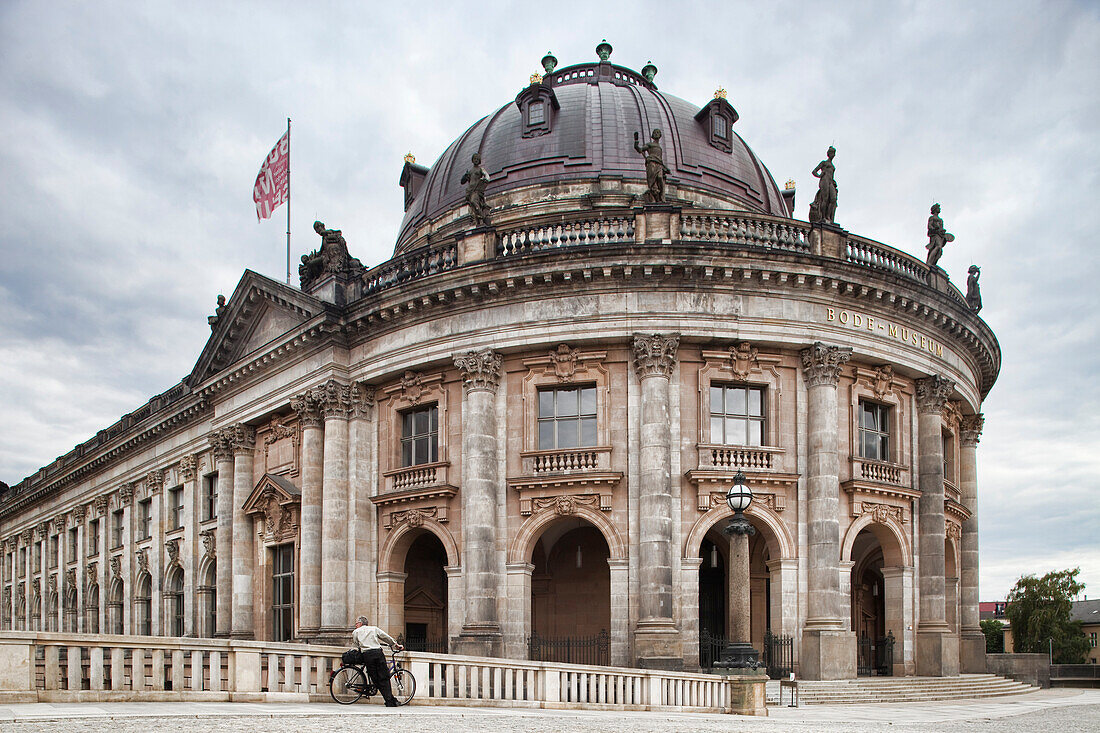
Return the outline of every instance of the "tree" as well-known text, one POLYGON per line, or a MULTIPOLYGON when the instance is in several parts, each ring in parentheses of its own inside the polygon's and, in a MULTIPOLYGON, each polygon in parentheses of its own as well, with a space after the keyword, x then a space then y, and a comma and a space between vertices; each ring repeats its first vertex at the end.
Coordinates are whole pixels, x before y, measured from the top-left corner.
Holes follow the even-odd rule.
POLYGON ((986 652, 990 654, 997 653, 1004 653, 1004 625, 1000 620, 994 619, 985 619, 980 622, 981 629, 985 635, 986 639, 986 652))
POLYGON ((1005 615, 1011 626, 1015 651, 1021 653, 1045 653, 1052 647, 1054 664, 1072 664, 1083 663, 1090 647, 1079 622, 1071 622, 1072 599, 1082 592, 1086 586, 1076 580, 1080 568, 1070 570, 1052 571, 1040 578, 1030 575, 1021 576, 1006 598, 1005 615))

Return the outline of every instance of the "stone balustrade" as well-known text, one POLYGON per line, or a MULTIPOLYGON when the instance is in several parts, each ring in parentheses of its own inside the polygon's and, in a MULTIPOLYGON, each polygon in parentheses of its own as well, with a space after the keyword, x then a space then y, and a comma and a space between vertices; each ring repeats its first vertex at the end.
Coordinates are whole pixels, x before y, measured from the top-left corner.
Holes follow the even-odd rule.
POLYGON ((777 454, 783 453, 781 449, 765 447, 751 447, 699 444, 699 465, 703 468, 730 469, 739 469, 755 471, 764 470, 773 470, 776 466, 777 454))
POLYGON ((749 246, 809 253, 812 249, 808 242, 809 226, 801 222, 757 215, 732 215, 728 212, 695 212, 681 214, 679 235, 682 241, 697 242, 710 242, 720 244, 749 246))
POLYGON ((521 454, 525 474, 534 475, 563 472, 576 472, 606 470, 610 468, 611 447, 596 447, 592 448, 562 449, 533 451, 526 451, 521 454))
POLYGON ((908 472, 907 467, 887 462, 858 458, 853 458, 860 478, 864 480, 895 485, 904 485, 905 477, 908 472))
POLYGON ((402 491, 435 486, 446 483, 446 470, 450 463, 444 461, 405 467, 385 472, 383 476, 386 483, 385 492, 402 491))
MULTIPOLYGON (((339 665, 343 647, 239 640, 46 633, 6 632, 0 635, 0 696, 11 702, 139 701, 329 701, 328 678, 339 665)), ((670 712, 737 712, 764 715, 764 677, 728 678, 716 675, 439 654, 405 652, 401 657, 418 682, 414 704, 583 709, 593 706, 626 710, 666 710, 670 712)))

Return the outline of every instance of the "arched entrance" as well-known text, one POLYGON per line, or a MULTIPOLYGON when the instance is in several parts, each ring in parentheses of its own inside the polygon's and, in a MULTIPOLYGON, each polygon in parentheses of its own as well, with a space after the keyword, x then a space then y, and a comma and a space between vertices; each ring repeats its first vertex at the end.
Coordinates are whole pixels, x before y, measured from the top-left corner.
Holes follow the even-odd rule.
POLYGON ((857 673, 863 676, 904 674, 911 623, 907 619, 906 583, 912 583, 912 572, 900 529, 890 520, 877 521, 868 516, 850 528, 841 557, 851 562, 849 602, 851 625, 857 640, 857 673))
MULTIPOLYGON (((721 531, 728 522, 720 521, 708 530, 700 545, 699 590, 699 619, 700 665, 705 670, 719 657, 727 641, 738 641, 729 638, 729 631, 732 627, 735 610, 730 607, 730 538, 721 531)), ((749 538, 750 608, 750 642, 758 653, 764 654, 765 634, 771 631, 771 588, 769 563, 772 555, 766 538, 757 526, 757 532, 749 538)))
POLYGON ((409 546, 405 559, 404 570, 406 577, 404 585, 404 644, 411 650, 447 653, 447 611, 448 583, 446 570, 447 554, 442 542, 434 534, 422 530, 409 546))
POLYGON ((539 660, 597 664, 610 664, 611 596, 610 549, 601 531, 583 519, 572 517, 555 522, 544 529, 533 549, 531 560, 533 567, 531 578, 531 633, 529 651, 531 657, 539 660))

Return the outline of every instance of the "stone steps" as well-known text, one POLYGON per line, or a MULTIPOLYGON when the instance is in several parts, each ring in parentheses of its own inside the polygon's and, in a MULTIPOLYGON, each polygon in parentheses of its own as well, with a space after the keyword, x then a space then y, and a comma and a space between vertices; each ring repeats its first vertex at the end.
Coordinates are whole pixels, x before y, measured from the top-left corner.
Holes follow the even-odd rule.
MULTIPOLYGON (((861 678, 854 680, 816 681, 799 681, 799 704, 861 704, 934 701, 979 698, 1001 697, 1032 692, 1038 688, 1006 678, 990 674, 978 674, 947 678, 921 678, 917 677, 895 678, 861 678)), ((770 705, 778 705, 780 693, 779 681, 770 681, 766 689, 766 702, 770 705)), ((784 703, 790 700, 790 690, 785 690, 784 703)))

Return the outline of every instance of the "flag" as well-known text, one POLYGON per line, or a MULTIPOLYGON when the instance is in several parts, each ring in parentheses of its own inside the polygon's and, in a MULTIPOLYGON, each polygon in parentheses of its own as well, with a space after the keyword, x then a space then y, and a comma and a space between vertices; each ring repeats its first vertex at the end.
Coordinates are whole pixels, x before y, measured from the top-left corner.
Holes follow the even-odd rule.
POLYGON ((277 207, 288 200, 289 192, 289 126, 287 131, 266 157, 256 178, 254 189, 254 199, 258 220, 269 218, 277 207))

